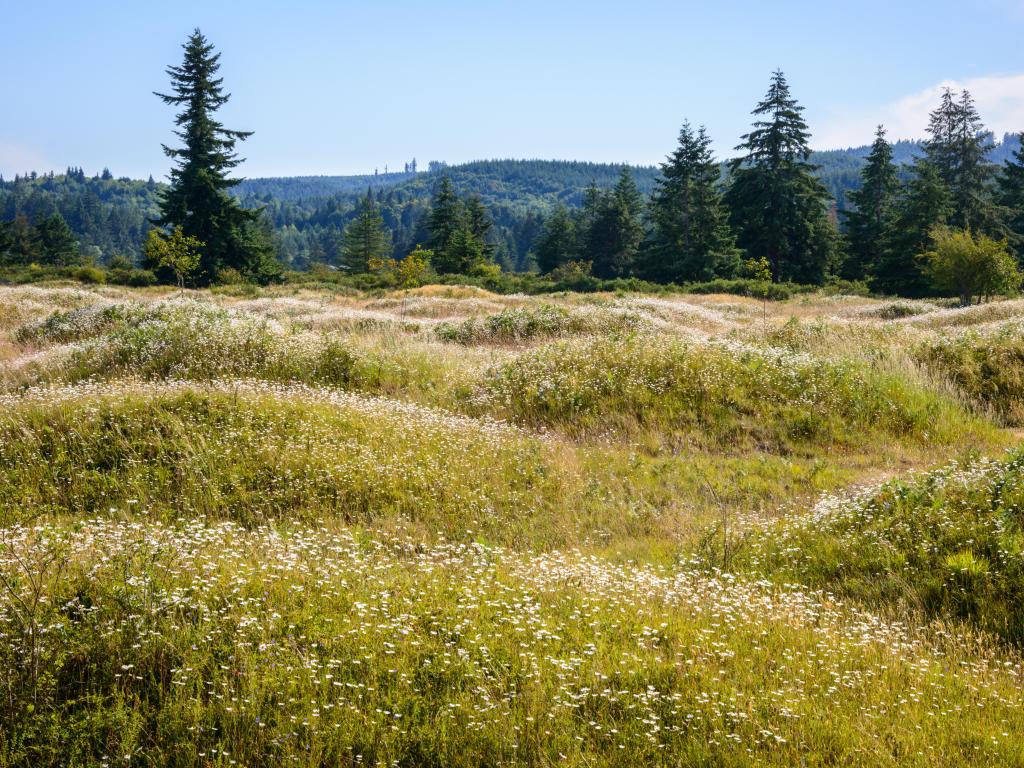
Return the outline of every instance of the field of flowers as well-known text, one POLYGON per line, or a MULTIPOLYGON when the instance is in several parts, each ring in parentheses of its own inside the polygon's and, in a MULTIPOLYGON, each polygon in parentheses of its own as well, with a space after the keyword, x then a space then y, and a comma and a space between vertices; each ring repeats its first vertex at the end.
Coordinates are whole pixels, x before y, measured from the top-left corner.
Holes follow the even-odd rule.
POLYGON ((0 766, 475 766, 488 765, 1024 766, 1024 458, 1020 428, 1024 404, 1024 301, 957 309, 937 303, 816 295, 769 303, 736 297, 607 295, 499 296, 474 288, 432 286, 400 293, 351 295, 290 287, 190 292, 53 285, 0 287, 0 766))

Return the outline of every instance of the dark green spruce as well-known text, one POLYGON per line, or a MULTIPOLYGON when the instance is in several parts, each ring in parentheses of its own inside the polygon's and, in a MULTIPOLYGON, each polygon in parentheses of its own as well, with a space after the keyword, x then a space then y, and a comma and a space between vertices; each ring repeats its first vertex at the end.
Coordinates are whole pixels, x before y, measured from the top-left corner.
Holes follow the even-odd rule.
POLYGON ((374 260, 381 260, 391 255, 391 232, 385 225, 381 210, 369 189, 366 196, 360 199, 355 217, 346 227, 343 234, 342 251, 345 267, 353 273, 366 272, 374 260))
MULTIPOLYGON (((1016 150, 1011 158, 1004 163, 998 178, 998 201, 1005 211, 1007 226, 1011 234, 1011 243, 1019 259, 1024 260, 1024 144, 1016 150)), ((1024 140, 1024 133, 1020 136, 1024 140)))
POLYGON ((744 155, 730 162, 732 181, 726 196, 738 244, 750 258, 767 258, 775 281, 822 283, 832 266, 836 248, 835 228, 828 215, 829 193, 815 175, 816 166, 810 162, 809 133, 802 115, 803 109, 792 96, 784 74, 778 70, 773 76, 767 95, 752 112, 758 118, 738 148, 744 155))
POLYGON ((588 224, 586 232, 584 258, 591 261, 594 276, 604 279, 625 277, 631 274, 644 234, 641 216, 644 208, 644 202, 630 168, 623 168, 616 186, 608 192, 595 195, 588 192, 584 204, 584 219, 588 224))
POLYGON ((720 168, 713 155, 710 139, 703 126, 695 131, 687 121, 680 131, 677 148, 661 166, 661 175, 651 201, 650 214, 653 225, 651 241, 644 256, 641 276, 648 280, 679 283, 734 276, 739 264, 739 253, 729 224, 720 189, 720 168))
POLYGON ((167 68, 172 87, 170 94, 156 94, 167 104, 182 108, 176 117, 176 133, 183 145, 177 149, 164 145, 164 152, 175 162, 170 174, 170 184, 162 196, 157 224, 164 227, 178 227, 203 243, 200 266, 196 279, 200 284, 212 282, 225 270, 232 269, 253 280, 266 282, 275 278, 280 269, 273 255, 272 245, 263 228, 258 226, 260 211, 244 209, 228 191, 241 180, 229 178, 229 172, 243 161, 236 154, 236 145, 252 133, 227 129, 214 116, 231 96, 223 91, 223 80, 217 77, 220 56, 197 28, 184 45, 184 57, 181 65, 167 68))
POLYGON ((861 187, 847 195, 855 207, 851 210, 844 212, 847 222, 848 252, 842 268, 842 276, 848 279, 857 280, 866 278, 882 260, 892 232, 894 212, 900 189, 897 168, 893 161, 892 147, 886 139, 885 128, 879 126, 865 166, 861 172, 861 187))

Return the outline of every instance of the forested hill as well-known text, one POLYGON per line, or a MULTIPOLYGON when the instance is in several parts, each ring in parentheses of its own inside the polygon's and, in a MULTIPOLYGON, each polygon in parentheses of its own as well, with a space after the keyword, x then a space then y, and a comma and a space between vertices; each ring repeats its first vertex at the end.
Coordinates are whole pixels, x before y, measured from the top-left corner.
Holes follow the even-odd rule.
MULTIPOLYGON (((335 261, 340 248, 340 232, 354 214, 356 199, 370 189, 375 193, 392 236, 396 255, 403 255, 418 242, 424 242, 423 215, 442 172, 449 175, 460 195, 480 197, 495 223, 491 236, 497 257, 507 268, 520 269, 527 265, 527 256, 546 214, 558 203, 577 206, 589 184, 606 190, 614 185, 624 165, 566 161, 522 160, 487 160, 452 166, 431 162, 431 171, 342 176, 307 176, 243 180, 234 190, 246 206, 263 208, 274 228, 280 256, 289 266, 300 268, 315 260, 335 261)), ((28 175, 0 182, 0 220, 11 220, 22 214, 33 221, 58 212, 66 219, 85 253, 105 261, 117 254, 135 257, 156 208, 162 183, 116 178, 106 170, 102 175, 87 176, 79 169, 70 169, 64 174, 28 175)), ((820 166, 818 172, 840 209, 847 207, 846 194, 860 185, 859 173, 869 150, 868 146, 814 153, 813 161, 820 166)), ((650 194, 659 172, 656 167, 632 167, 640 192, 650 194)), ((907 166, 922 150, 920 142, 895 142, 894 159, 907 166)), ((992 161, 1001 164, 1020 145, 1016 136, 1007 135, 989 154, 992 161)))
MULTIPOLYGON (((505 159, 477 161, 454 166, 432 162, 433 170, 423 173, 384 173, 354 176, 313 176, 245 179, 235 190, 239 198, 296 203, 341 195, 364 194, 368 188, 375 190, 395 188, 429 194, 438 175, 444 173, 450 176, 457 187, 465 193, 493 199, 519 200, 546 208, 554 201, 561 201, 568 205, 578 204, 584 189, 592 183, 601 188, 611 188, 625 165, 567 161, 505 159), (541 198, 544 203, 539 203, 533 198, 541 198)), ((641 192, 649 195, 659 171, 654 167, 631 167, 641 192)))

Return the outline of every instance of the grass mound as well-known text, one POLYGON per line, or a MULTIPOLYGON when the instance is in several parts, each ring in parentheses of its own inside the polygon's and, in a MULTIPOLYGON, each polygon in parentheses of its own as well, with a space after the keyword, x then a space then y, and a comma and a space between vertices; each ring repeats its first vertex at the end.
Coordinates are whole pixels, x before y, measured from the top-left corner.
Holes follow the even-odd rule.
POLYGON ((921 765, 1003 766, 1019 763, 1024 722, 1019 666, 953 643, 945 647, 806 592, 672 570, 616 565, 571 553, 527 555, 473 545, 414 547, 399 539, 367 540, 348 531, 314 528, 244 530, 233 524, 196 521, 186 525, 84 520, 75 525, 7 529, 0 574, 10 583, 29 588, 19 563, 38 564, 31 583, 41 597, 26 623, 8 593, 0 593, 0 756, 6 763, 39 766, 140 763, 168 765, 401 765, 414 766, 549 765, 921 765))
POLYGON ((44 344, 72 343, 58 354, 27 365, 18 373, 23 383, 75 382, 123 377, 202 381, 240 378, 325 385, 374 393, 435 389, 446 372, 436 359, 406 349, 396 356, 381 348, 356 347, 347 336, 328 333, 292 333, 267 317, 214 307, 204 303, 184 301, 142 305, 119 305, 57 313, 41 323, 23 327, 18 334, 24 340, 44 344))
POLYGON ((572 476, 559 469, 553 450, 541 441, 494 422, 462 418, 400 402, 292 387, 237 384, 202 388, 191 385, 121 387, 108 394, 82 389, 38 393, 24 398, 6 398, 0 424, 0 515, 16 521, 29 512, 88 517, 106 513, 228 518, 251 526, 269 520, 336 520, 365 525, 405 524, 434 536, 480 536, 508 543, 521 541, 528 530, 533 540, 543 540, 543 525, 572 528, 571 520, 550 512, 574 488, 572 476))
POLYGON ((1007 423, 1016 426, 1024 425, 1024 327, 1016 324, 1001 329, 995 333, 981 334, 972 332, 922 345, 917 350, 918 359, 936 373, 951 380, 967 397, 990 408, 1007 423))
MULTIPOLYGON (((966 620, 1017 644, 1024 642, 1024 451, 1018 451, 1002 461, 980 461, 957 465, 907 481, 892 481, 878 490, 849 498, 826 498, 813 514, 786 519, 754 530, 734 567, 751 569, 782 582, 797 582, 867 603, 922 614, 925 619, 941 618, 966 620)), ((720 563, 720 546, 710 560, 720 563)))
POLYGON ((555 427, 577 434, 650 430, 716 446, 759 447, 775 451, 796 449, 801 443, 854 444, 872 434, 936 441, 948 441, 971 427, 971 421, 950 402, 895 376, 869 370, 866 366, 819 359, 800 354, 724 344, 690 345, 671 337, 629 336, 547 344, 491 369, 477 389, 474 403, 523 424, 555 427))
POLYGON ((641 328, 648 324, 643 316, 636 312, 615 312, 593 308, 571 310, 561 307, 543 304, 536 307, 506 308, 500 312, 481 317, 472 317, 459 322, 443 322, 434 329, 438 337, 445 341, 468 345, 481 343, 504 344, 566 336, 614 332, 641 328))

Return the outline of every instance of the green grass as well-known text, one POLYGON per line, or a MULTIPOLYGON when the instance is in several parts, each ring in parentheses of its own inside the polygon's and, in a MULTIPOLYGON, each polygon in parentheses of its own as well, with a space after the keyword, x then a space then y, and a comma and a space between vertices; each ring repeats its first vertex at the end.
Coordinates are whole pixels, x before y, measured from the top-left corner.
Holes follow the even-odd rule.
POLYGON ((985 432, 985 428, 952 401, 894 374, 876 371, 864 365, 766 349, 722 344, 690 345, 671 337, 621 336, 582 341, 558 342, 525 352, 489 371, 473 396, 481 409, 534 427, 555 427, 575 435, 655 433, 670 445, 791 452, 808 445, 856 446, 869 439, 951 442, 971 432, 985 432))
POLYGON ((442 340, 466 345, 483 343, 498 344, 509 344, 567 336, 601 334, 644 328, 649 322, 638 312, 615 312, 592 307, 587 309, 577 308, 571 310, 563 307, 542 304, 536 307, 511 308, 481 317, 472 317, 459 322, 441 322, 435 329, 436 335, 442 340))
POLYGON ((548 296, 542 301, 453 286, 374 296, 290 287, 170 296, 154 288, 0 287, 0 763, 0 767, 129 765, 666 766, 1024 766, 1023 451, 993 461, 977 458, 1020 441, 1012 429, 1015 340, 1007 330, 945 343, 933 328, 1012 319, 1019 305, 948 310, 923 302, 888 303, 808 294, 778 305, 717 297, 548 296), (961 357, 922 357, 924 349, 949 344, 961 357))
POLYGON ((557 535, 563 544, 574 531, 568 498, 580 489, 580 481, 550 444, 500 424, 462 418, 396 401, 362 398, 312 390, 236 385, 227 388, 132 386, 110 394, 75 390, 7 407, 0 419, 0 464, 6 468, 0 490, 0 516, 11 522, 29 515, 66 514, 83 517, 142 514, 163 519, 198 516, 233 520, 247 526, 276 521, 314 521, 328 519, 363 525, 403 526, 435 536, 465 538, 467 534, 505 543, 541 542, 557 535))
POLYGON ((330 528, 244 531, 228 524, 83 523, 13 531, 10 549, 26 561, 50 563, 34 571, 46 599, 32 615, 35 637, 9 608, 0 617, 5 642, 0 645, 0 764, 269 765, 680 765, 1015 765, 1024 759, 1018 672, 971 647, 970 642, 912 637, 902 627, 872 620, 801 591, 700 576, 684 571, 614 565, 572 555, 527 556, 473 546, 423 548, 400 540, 371 540, 330 528))
POLYGON ((43 321, 20 328, 15 336, 24 342, 47 345, 75 342, 66 349, 57 348, 58 354, 29 365, 19 372, 17 384, 34 384, 134 377, 144 379, 207 380, 245 378, 324 385, 370 393, 431 392, 442 387, 450 371, 438 357, 402 347, 395 355, 385 345, 372 348, 354 342, 347 334, 314 334, 281 327, 266 318, 186 301, 148 305, 119 305, 57 313, 43 321))
POLYGON ((939 375, 947 378, 969 398, 998 414, 1006 423, 1018 426, 1024 425, 1024 336, 1020 325, 1010 325, 996 332, 984 334, 969 332, 947 339, 921 345, 917 351, 918 358, 939 375))
MULTIPOLYGON (((794 582, 821 588, 877 609, 918 616, 921 621, 940 619, 966 621, 1018 645, 1024 641, 1024 451, 1018 450, 1002 461, 970 460, 915 478, 891 481, 877 490, 850 497, 825 498, 813 513, 799 514, 734 534, 730 566, 742 571, 752 571, 784 583, 794 582)), ((709 536, 709 563, 721 563, 724 556, 721 536, 709 536)))

